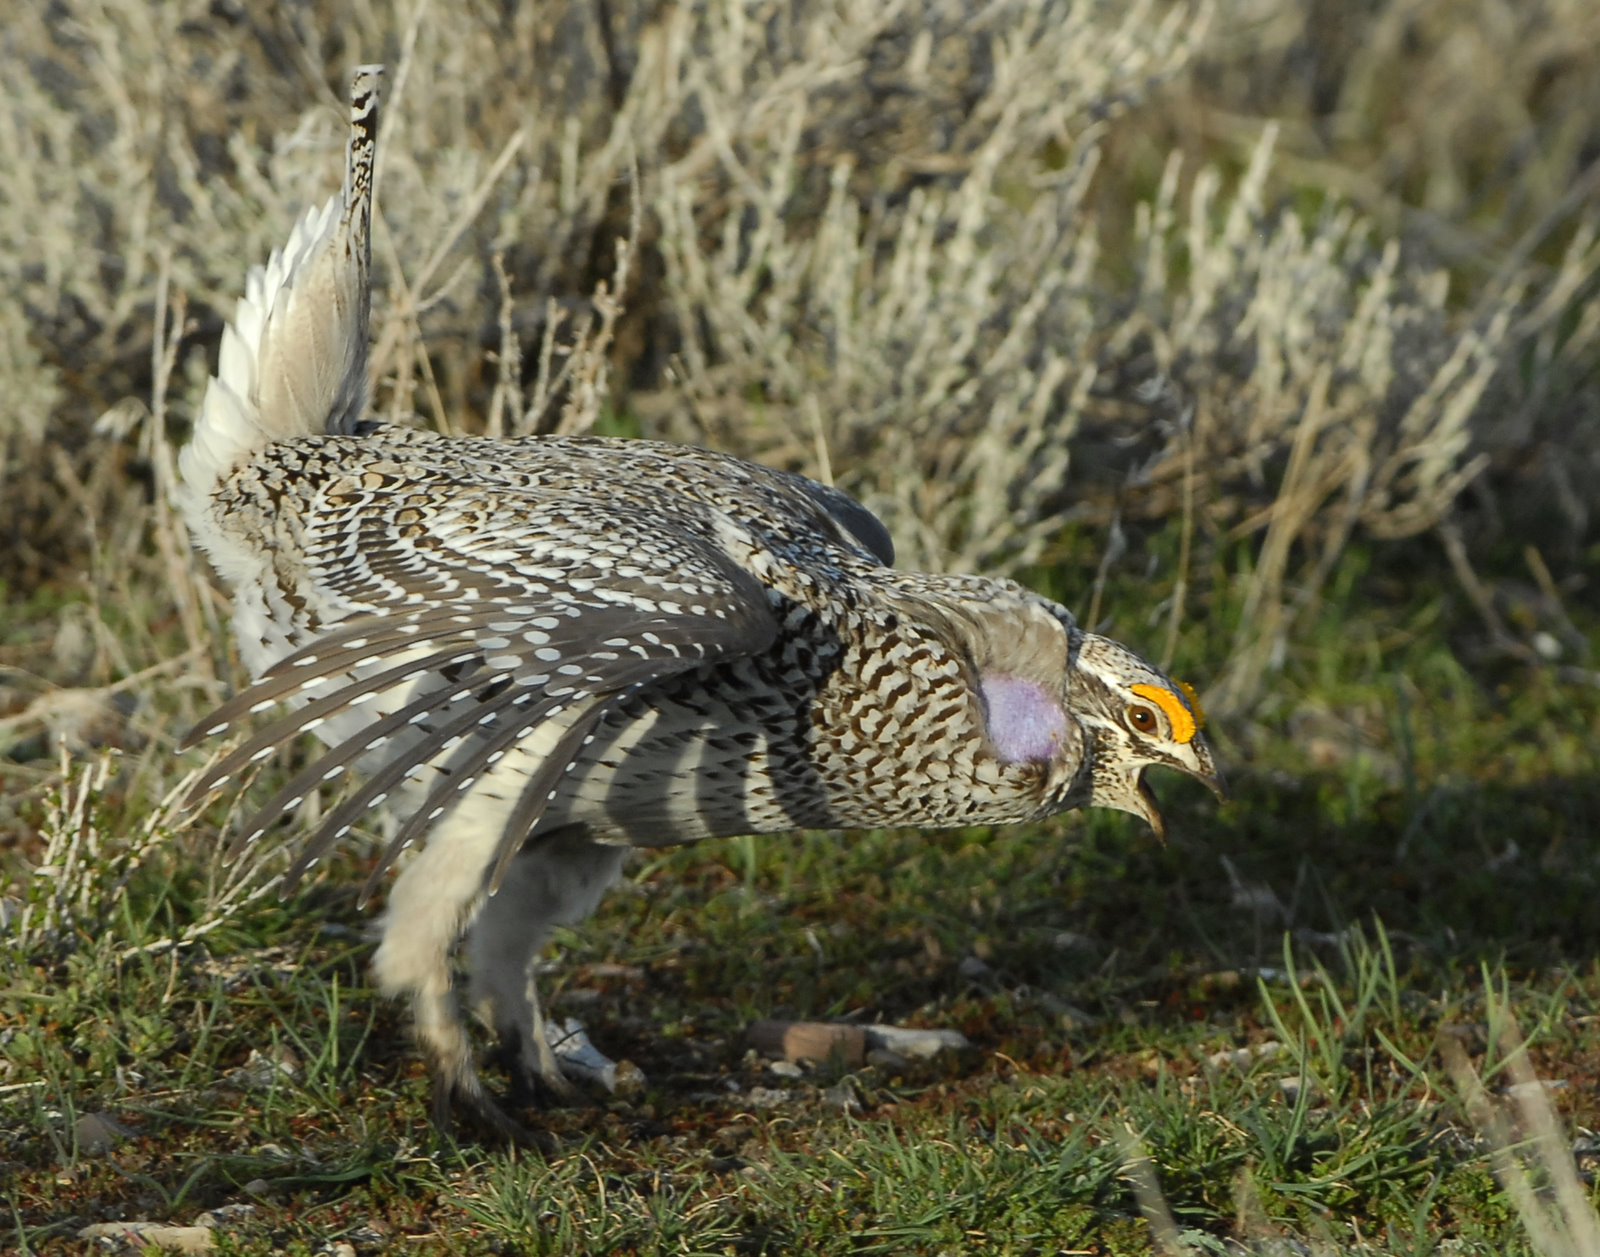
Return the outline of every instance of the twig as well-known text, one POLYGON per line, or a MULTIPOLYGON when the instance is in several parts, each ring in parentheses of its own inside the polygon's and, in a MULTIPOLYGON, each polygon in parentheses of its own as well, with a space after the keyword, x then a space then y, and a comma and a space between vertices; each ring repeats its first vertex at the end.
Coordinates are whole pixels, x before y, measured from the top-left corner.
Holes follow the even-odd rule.
POLYGON ((1170 614, 1168 619, 1167 634, 1160 661, 1161 670, 1170 672, 1177 645, 1178 636, 1185 609, 1194 515, 1195 450, 1200 438, 1199 426, 1204 407, 1198 404, 1192 410, 1185 435, 1183 497, 1179 558, 1170 614))
MULTIPOLYGON (((466 200, 427 260, 417 273, 411 285, 412 292, 422 293, 445 258, 478 215, 493 189, 512 160, 520 150, 527 137, 526 128, 519 128, 508 140, 484 176, 466 200)), ((428 304, 425 298, 421 305, 428 304)))
POLYGON ((602 281, 596 286, 593 303, 599 314, 599 326, 592 339, 583 335, 572 349, 573 384, 555 431, 565 434, 580 434, 592 427, 607 389, 606 355, 612 340, 616 323, 624 308, 622 298, 626 291, 632 262, 642 231, 643 210, 637 156, 630 151, 630 218, 628 235, 616 244, 617 253, 610 283, 602 281))
POLYGON ((1600 1251, 1600 1224, 1577 1177, 1570 1155, 1559 1136, 1557 1123, 1544 1088, 1527 1062, 1526 1043, 1518 1039, 1514 1023, 1507 1025, 1500 1041, 1507 1069, 1514 1081, 1509 1093, 1531 1138, 1519 1141, 1501 1110, 1491 1101, 1460 1044, 1450 1035, 1440 1035, 1439 1049, 1477 1130, 1490 1144, 1491 1165, 1526 1228, 1533 1248, 1544 1257, 1591 1257, 1600 1251), (1548 1177, 1555 1197, 1553 1204, 1541 1199, 1521 1158, 1516 1154, 1519 1147, 1530 1151, 1533 1163, 1548 1177))
POLYGON ((1126 551, 1126 539, 1121 524, 1121 498, 1119 493, 1109 529, 1105 548, 1102 553, 1092 589, 1090 607, 1084 622, 1085 630, 1098 633, 1100 626, 1099 618, 1104 591, 1110 568, 1126 551))
POLYGON ((522 414, 521 363, 520 345, 513 324, 514 305, 510 281, 505 269, 503 251, 496 250, 491 259, 501 296, 499 315, 500 342, 496 383, 486 423, 486 435, 498 439, 504 435, 504 416, 507 411, 516 416, 522 414))
POLYGON ((1118 1132, 1118 1141, 1123 1155, 1122 1176, 1130 1185, 1150 1231, 1152 1250, 1162 1257, 1185 1257, 1185 1252, 1176 1223, 1161 1189, 1151 1158, 1133 1128, 1129 1126, 1118 1132))
POLYGON ((1479 579, 1472 566, 1458 527, 1452 520, 1444 520, 1436 527, 1454 575, 1488 630, 1495 647, 1531 662, 1540 662, 1531 648, 1516 640, 1508 630, 1493 604, 1492 595, 1479 579))

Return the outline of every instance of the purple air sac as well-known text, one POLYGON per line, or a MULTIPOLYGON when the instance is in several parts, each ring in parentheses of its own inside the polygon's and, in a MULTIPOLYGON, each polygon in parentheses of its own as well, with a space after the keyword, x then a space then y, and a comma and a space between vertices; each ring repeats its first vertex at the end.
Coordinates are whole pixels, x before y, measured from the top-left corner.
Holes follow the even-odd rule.
POLYGON ((1036 682, 1005 674, 991 674, 981 677, 980 686, 988 712, 988 735, 1001 761, 1007 763, 1048 760, 1059 751, 1067 725, 1067 717, 1058 699, 1036 682))

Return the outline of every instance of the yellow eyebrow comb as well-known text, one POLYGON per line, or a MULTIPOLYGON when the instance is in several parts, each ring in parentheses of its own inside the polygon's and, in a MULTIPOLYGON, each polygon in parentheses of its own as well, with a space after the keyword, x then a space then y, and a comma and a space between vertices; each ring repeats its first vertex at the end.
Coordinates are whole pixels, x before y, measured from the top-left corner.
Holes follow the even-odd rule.
POLYGON ((1150 684, 1136 684, 1130 687, 1132 692, 1146 698, 1160 707, 1167 716, 1171 726, 1173 739, 1181 743, 1189 743, 1203 725, 1204 718, 1192 689, 1183 683, 1178 682, 1193 709, 1171 690, 1161 686, 1150 684))

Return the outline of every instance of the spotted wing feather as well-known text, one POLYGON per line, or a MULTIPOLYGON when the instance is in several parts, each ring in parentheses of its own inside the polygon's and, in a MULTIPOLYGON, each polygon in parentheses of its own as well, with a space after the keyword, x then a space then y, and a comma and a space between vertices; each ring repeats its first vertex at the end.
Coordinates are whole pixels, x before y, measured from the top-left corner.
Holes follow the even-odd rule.
POLYGON ((710 536, 646 526, 590 500, 523 501, 511 518, 524 522, 544 514, 559 516, 560 528, 504 528, 502 513, 462 510, 451 518, 447 491, 441 493, 440 526, 424 532, 382 528, 369 510, 344 521, 362 536, 358 547, 340 541, 340 512, 310 513, 322 530, 307 548, 312 577, 331 603, 362 607, 265 671, 260 679, 195 727, 188 740, 219 732, 283 700, 301 705, 262 728, 197 783, 196 794, 216 787, 300 732, 318 729, 332 746, 280 789, 242 829, 238 843, 251 843, 319 786, 363 760, 372 768, 365 782, 322 822, 290 869, 289 886, 369 810, 427 767, 439 774, 421 805, 411 810, 379 864, 380 871, 521 742, 548 720, 567 721, 550 757, 520 794, 495 856, 499 869, 533 829, 571 755, 620 695, 701 664, 765 651, 778 630, 762 584, 710 536), (351 716, 371 704, 375 718, 356 725, 351 716), (454 591, 454 600, 437 601, 440 589, 454 591))

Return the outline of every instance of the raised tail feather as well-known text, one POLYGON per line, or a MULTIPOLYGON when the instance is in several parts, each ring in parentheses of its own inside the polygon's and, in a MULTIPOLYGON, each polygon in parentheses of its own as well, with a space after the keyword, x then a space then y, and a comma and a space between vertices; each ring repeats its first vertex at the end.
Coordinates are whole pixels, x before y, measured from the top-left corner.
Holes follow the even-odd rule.
POLYGON ((365 413, 368 397, 370 226, 382 66, 358 66, 352 78, 347 166, 342 192, 300 218, 283 248, 272 253, 266 267, 253 267, 231 324, 223 332, 217 374, 209 381, 192 438, 179 459, 190 521, 197 520, 217 483, 272 441, 314 434, 350 432, 365 413))

